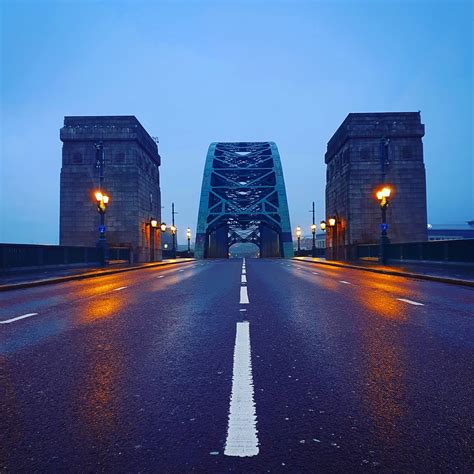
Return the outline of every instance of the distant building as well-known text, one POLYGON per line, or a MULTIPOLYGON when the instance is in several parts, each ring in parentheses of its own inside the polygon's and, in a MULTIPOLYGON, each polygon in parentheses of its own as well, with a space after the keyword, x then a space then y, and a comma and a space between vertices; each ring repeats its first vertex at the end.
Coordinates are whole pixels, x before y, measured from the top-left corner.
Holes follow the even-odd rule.
POLYGON ((470 221, 465 224, 428 224, 428 240, 432 241, 451 240, 474 239, 474 221, 470 221))
POLYGON ((351 258, 351 247, 359 244, 378 243, 380 236, 381 210, 375 195, 377 189, 385 185, 389 186, 392 191, 387 212, 388 236, 392 243, 404 242, 427 241, 426 183, 422 139, 424 135, 424 126, 421 122, 420 113, 350 113, 335 133, 328 143, 325 158, 327 169, 326 194, 326 220, 333 216, 337 221, 336 228, 327 228, 327 247, 331 248, 329 257, 338 259, 351 258))
POLYGON ((98 170, 96 166, 96 143, 103 142, 105 160, 104 189, 111 198, 106 211, 106 235, 109 245, 131 247, 134 262, 144 262, 161 259, 160 232, 151 228, 150 223, 152 218, 160 222, 161 212, 161 201, 159 173, 160 160, 157 145, 140 123, 135 116, 72 116, 64 118, 64 125, 60 132, 60 137, 63 143, 60 194, 60 245, 95 246, 98 239, 99 216, 93 192, 98 188, 99 180, 98 170))

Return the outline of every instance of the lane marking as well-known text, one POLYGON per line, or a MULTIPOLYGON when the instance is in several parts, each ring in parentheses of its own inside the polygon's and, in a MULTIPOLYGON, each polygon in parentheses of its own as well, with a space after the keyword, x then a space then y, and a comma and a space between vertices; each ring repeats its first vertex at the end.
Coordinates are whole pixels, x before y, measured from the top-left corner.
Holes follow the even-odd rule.
POLYGON ((350 285, 352 283, 342 280, 338 281, 341 283, 350 285))
POLYGON ((312 272, 312 274, 316 275, 320 275, 319 274, 318 272, 312 272))
POLYGON ((3 321, 0 321, 0 324, 8 324, 19 320, 37 315, 39 314, 37 313, 29 313, 3 321))
POLYGON ((128 287, 127 286, 123 286, 123 287, 116 288, 112 291, 119 291, 124 289, 128 287))
POLYGON ((185 270, 181 269, 177 271, 182 272, 185 270))
POLYGON ((424 306, 424 304, 422 303, 417 302, 407 299, 401 298, 397 298, 397 300, 408 303, 409 304, 419 306, 424 306))
POLYGON ((242 275, 245 275, 246 274, 246 270, 244 269, 242 269, 242 275))
POLYGON ((245 312, 248 310, 246 309, 239 309, 240 312, 245 312))
POLYGON ((164 278, 164 275, 160 275, 158 276, 156 277, 158 278, 164 278))
POLYGON ((240 291, 240 304, 249 304, 249 300, 246 286, 241 286, 240 291))
POLYGON ((244 274, 242 274, 241 277, 241 283, 247 283, 246 275, 244 274))
POLYGON ((254 391, 251 360, 251 351, 249 329, 249 321, 237 323, 235 345, 234 350, 232 387, 230 401, 227 436, 224 451, 224 455, 228 456, 247 457, 256 456, 259 452, 256 422, 257 424, 256 409, 254 398, 254 391))

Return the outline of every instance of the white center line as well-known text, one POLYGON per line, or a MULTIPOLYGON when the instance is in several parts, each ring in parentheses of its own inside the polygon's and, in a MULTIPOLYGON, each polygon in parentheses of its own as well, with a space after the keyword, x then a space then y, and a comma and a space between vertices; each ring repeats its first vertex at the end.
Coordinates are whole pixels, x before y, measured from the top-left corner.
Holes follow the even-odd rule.
POLYGON ((20 316, 3 321, 0 321, 0 324, 6 324, 10 323, 26 318, 37 315, 39 313, 29 313, 20 316))
POLYGON ((185 270, 181 269, 180 268, 179 272, 183 272, 185 270))
POLYGON ((340 280, 340 284, 341 283, 350 285, 350 283, 346 281, 342 280, 340 280))
POLYGON ((249 457, 257 455, 259 452, 256 424, 256 408, 254 400, 254 392, 251 359, 251 351, 249 329, 249 323, 246 321, 237 323, 234 352, 232 389, 231 393, 227 436, 224 451, 224 455, 228 456, 249 457))
POLYGON ((242 275, 245 275, 246 274, 246 270, 244 269, 242 269, 242 275))
POLYGON ((242 274, 241 277, 241 283, 247 283, 246 275, 244 274, 242 274))
POLYGON ((312 272, 312 274, 316 275, 320 275, 319 274, 318 272, 312 272))
POLYGON ((119 291, 124 289, 128 287, 127 286, 123 286, 123 287, 116 288, 112 291, 119 291))
POLYGON ((240 312, 245 312, 248 310, 246 309, 239 309, 240 312))
POLYGON ((249 304, 249 300, 246 286, 241 286, 240 291, 240 304, 249 304))
POLYGON ((164 278, 164 275, 160 275, 158 276, 156 277, 158 278, 164 278))
POLYGON ((407 299, 401 298, 397 298, 397 300, 408 303, 409 304, 418 306, 422 306, 425 304, 417 302, 407 299))

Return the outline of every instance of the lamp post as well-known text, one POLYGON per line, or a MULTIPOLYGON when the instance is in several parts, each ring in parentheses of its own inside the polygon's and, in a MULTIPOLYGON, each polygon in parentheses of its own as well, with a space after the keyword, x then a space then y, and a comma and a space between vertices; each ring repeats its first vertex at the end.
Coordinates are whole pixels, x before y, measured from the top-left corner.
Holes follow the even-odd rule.
POLYGON ((301 243, 300 245, 302 230, 301 232, 301 227, 297 226, 296 229, 295 233, 297 237, 297 256, 300 256, 301 250, 301 243))
POLYGON ((173 225, 171 225, 170 228, 172 235, 172 258, 175 259, 176 257, 176 232, 177 228, 173 225))
POLYGON ((100 217, 99 234, 99 239, 97 245, 100 255, 100 262, 101 266, 105 266, 107 262, 107 258, 108 254, 107 250, 107 243, 105 233, 105 216, 106 208, 109 202, 109 196, 104 193, 98 191, 94 194, 97 202, 97 209, 99 213, 100 217))
POLYGON ((337 260, 337 220, 334 216, 328 219, 329 228, 330 227, 331 228, 332 246, 332 255, 331 255, 333 260, 337 260))
POLYGON ((100 215, 99 238, 97 245, 100 255, 100 262, 101 266, 105 266, 107 264, 108 256, 108 251, 105 233, 105 215, 106 207, 109 201, 109 196, 102 193, 104 182, 104 167, 105 163, 104 148, 103 142, 102 141, 94 145, 96 149, 96 167, 99 171, 99 187, 95 194, 97 204, 97 208, 100 215))
POLYGON ((190 254, 190 246, 191 234, 191 230, 188 226, 186 233, 188 248, 188 257, 190 254))
POLYGON ((312 258, 316 257, 316 244, 315 240, 316 236, 316 232, 315 213, 315 204, 313 200, 312 205, 312 215, 312 222, 311 226, 312 238, 312 258))
POLYGON ((155 261, 155 233, 158 227, 158 221, 155 219, 151 219, 150 222, 150 260, 151 262, 155 261))
POLYGON ((382 214, 380 245, 379 261, 382 265, 386 265, 387 261, 387 244, 390 242, 387 235, 388 225, 386 221, 386 212, 389 202, 389 198, 391 194, 391 189, 388 187, 384 187, 376 192, 376 196, 379 201, 382 214))

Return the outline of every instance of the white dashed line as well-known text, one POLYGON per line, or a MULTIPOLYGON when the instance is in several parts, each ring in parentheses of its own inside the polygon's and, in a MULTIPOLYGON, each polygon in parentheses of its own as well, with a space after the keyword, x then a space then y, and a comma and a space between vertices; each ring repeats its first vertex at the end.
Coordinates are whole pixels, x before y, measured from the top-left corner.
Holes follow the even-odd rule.
POLYGON ((37 315, 39 313, 28 313, 8 320, 2 321, 0 321, 0 324, 8 324, 19 320, 37 315))
POLYGON ((181 269, 177 271, 182 272, 185 270, 181 269))
POLYGON ((245 312, 248 310, 246 309, 239 309, 240 312, 245 312))
POLYGON ((318 272, 312 272, 312 274, 316 275, 320 275, 319 274, 318 272))
POLYGON ((127 286, 123 286, 123 287, 116 288, 112 291, 119 291, 124 289, 128 287, 127 286))
POLYGON ((244 274, 242 274, 241 277, 241 283, 247 283, 246 275, 244 274))
POLYGON ((338 281, 341 283, 350 285, 351 283, 348 282, 343 280, 338 281))
POLYGON ((249 304, 249 300, 246 286, 241 286, 240 291, 240 304, 249 304))
POLYGON ((246 274, 246 270, 244 269, 242 269, 242 275, 245 275, 246 274))
POLYGON ((224 455, 228 456, 247 457, 256 456, 259 452, 256 424, 256 408, 254 400, 254 392, 251 359, 251 352, 249 328, 249 323, 246 321, 237 323, 235 345, 234 349, 233 370, 232 390, 231 392, 227 436, 224 451, 224 455))
POLYGON ((158 278, 164 278, 164 275, 160 275, 158 276, 156 277, 158 278))
POLYGON ((417 306, 422 306, 425 304, 417 302, 407 299, 401 298, 397 298, 397 300, 408 303, 409 304, 417 306))

